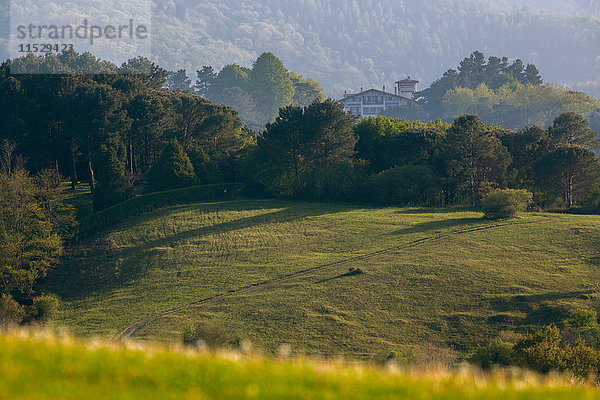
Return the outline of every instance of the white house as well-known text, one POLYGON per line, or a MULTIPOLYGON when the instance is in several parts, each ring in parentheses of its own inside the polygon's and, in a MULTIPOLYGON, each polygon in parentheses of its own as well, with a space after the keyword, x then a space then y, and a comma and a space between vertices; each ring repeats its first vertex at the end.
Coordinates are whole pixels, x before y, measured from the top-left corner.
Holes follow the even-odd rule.
POLYGON ((393 93, 387 93, 384 85, 383 90, 371 89, 365 91, 361 90, 359 94, 351 94, 345 93, 343 98, 339 101, 344 104, 344 110, 351 113, 361 119, 364 118, 378 115, 390 108, 408 104, 414 101, 414 95, 417 90, 417 84, 420 82, 409 78, 397 82, 393 93))

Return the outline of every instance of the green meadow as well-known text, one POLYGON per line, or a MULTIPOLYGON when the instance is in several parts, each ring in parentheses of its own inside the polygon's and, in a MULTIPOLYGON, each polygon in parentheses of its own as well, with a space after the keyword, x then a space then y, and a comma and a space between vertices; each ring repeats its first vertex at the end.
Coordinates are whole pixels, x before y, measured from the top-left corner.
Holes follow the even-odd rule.
POLYGON ((152 341, 180 343, 184 328, 199 324, 225 333, 233 341, 249 340, 255 347, 270 353, 287 344, 298 353, 371 359, 392 351, 404 353, 424 344, 453 349, 464 354, 506 331, 528 332, 546 324, 562 322, 574 309, 594 307, 600 280, 600 216, 530 213, 519 219, 496 221, 484 220, 481 213, 462 209, 396 208, 366 208, 349 205, 265 200, 240 200, 165 208, 127 220, 109 231, 101 232, 71 249, 63 264, 44 281, 43 289, 58 294, 64 302, 58 322, 80 336, 123 337, 152 341))

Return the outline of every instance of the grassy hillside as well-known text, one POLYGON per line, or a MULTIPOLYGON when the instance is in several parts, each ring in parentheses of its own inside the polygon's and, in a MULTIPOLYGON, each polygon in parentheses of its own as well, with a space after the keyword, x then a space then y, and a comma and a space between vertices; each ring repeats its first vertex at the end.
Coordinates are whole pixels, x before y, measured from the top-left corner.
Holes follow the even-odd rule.
POLYGON ((135 349, 61 340, 48 336, 13 335, 0 335, 0 399, 149 399, 349 399, 456 399, 505 399, 589 400, 600 398, 600 392, 592 387, 578 386, 559 377, 542 379, 530 374, 497 374, 487 376, 475 370, 465 370, 450 372, 434 368, 404 372, 378 369, 362 365, 300 360, 292 361, 275 361, 252 356, 197 354, 146 347, 135 349))
POLYGON ((457 210, 382 208, 359 208, 351 206, 276 201, 244 200, 175 207, 136 217, 108 233, 76 247, 63 267, 49 278, 44 289, 58 293, 66 303, 59 323, 69 326, 78 334, 112 336, 130 327, 126 333, 147 339, 178 342, 185 327, 199 322, 226 332, 233 339, 249 339, 260 347, 271 351, 286 343, 303 352, 370 357, 380 352, 403 351, 412 346, 430 343, 466 351, 506 330, 525 330, 543 324, 562 321, 570 309, 597 306, 596 283, 600 281, 598 246, 600 242, 600 216, 531 214, 521 219, 497 222, 483 220, 480 213, 457 210), (363 269, 362 276, 348 273, 350 267, 363 269))

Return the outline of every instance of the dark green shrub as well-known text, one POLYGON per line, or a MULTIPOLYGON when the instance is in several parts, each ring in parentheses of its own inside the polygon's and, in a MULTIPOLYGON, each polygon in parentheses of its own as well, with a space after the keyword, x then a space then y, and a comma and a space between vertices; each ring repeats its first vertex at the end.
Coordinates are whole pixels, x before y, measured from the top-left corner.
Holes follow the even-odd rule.
POLYGON ((526 210, 533 200, 533 194, 526 190, 520 190, 506 189, 504 190, 496 190, 483 200, 482 207, 486 218, 496 219, 509 218, 514 218, 526 210))
POLYGON ((600 214, 600 190, 596 190, 596 191, 592 193, 588 196, 582 201, 582 211, 589 214, 600 214))
POLYGON ((598 313, 594 310, 588 310, 582 309, 574 312, 569 320, 570 325, 574 328, 579 329, 594 329, 599 326, 598 321, 598 313))
POLYGON ((380 205, 432 205, 437 203, 439 191, 439 184, 434 174, 430 168, 422 166, 399 166, 370 176, 362 186, 362 196, 368 203, 380 205))
POLYGON ((600 353, 599 351, 585 345, 583 341, 578 341, 575 345, 568 348, 567 359, 567 364, 570 371, 576 376, 583 379, 586 379, 590 377, 596 377, 600 384, 600 353))
POLYGON ((222 182, 222 175, 218 166, 202 148, 198 147, 195 147, 188 153, 191 161, 199 184, 203 185, 206 184, 213 184, 222 182))
POLYGON ((201 344, 209 347, 210 348, 220 348, 233 346, 238 344, 239 340, 235 338, 230 331, 221 326, 211 325, 201 323, 193 327, 185 327, 183 334, 183 341, 184 345, 197 346, 201 344))
POLYGON ((352 197, 351 191, 361 179, 361 174, 360 169, 357 164, 351 161, 341 161, 339 162, 330 162, 321 164, 312 169, 311 172, 306 174, 302 187, 296 194, 304 198, 324 201, 331 201, 344 200, 352 197))
POLYGON ((567 350, 561 346, 562 337, 559 329, 553 325, 545 328, 535 334, 529 335, 517 343, 514 348, 516 364, 527 368, 545 373, 549 372, 553 370, 560 371, 567 369, 567 350))
POLYGON ((58 313, 60 305, 60 301, 57 296, 53 295, 44 295, 33 299, 33 303, 29 308, 29 322, 35 322, 45 324, 55 319, 58 313))
POLYGON ((0 295, 0 327, 14 325, 19 325, 23 320, 25 315, 25 311, 24 307, 14 300, 11 295, 5 294, 0 295))
POLYGON ((150 187, 153 191, 170 190, 193 185, 198 181, 191 161, 181 145, 177 141, 173 141, 165 146, 158 159, 152 166, 148 180, 150 187))
POLYGON ((574 345, 566 344, 560 330, 554 326, 548 326, 534 334, 528 335, 519 340, 514 344, 497 340, 484 347, 480 347, 469 360, 487 369, 494 365, 507 366, 517 366, 544 373, 552 371, 569 371, 575 376, 582 379, 586 379, 592 376, 600 377, 599 373, 600 363, 600 351, 585 344, 582 339, 577 339, 574 345))
POLYGON ((491 368, 494 366, 508 366, 514 363, 513 348, 514 344, 505 342, 500 340, 494 340, 490 344, 478 348, 470 359, 471 362, 481 366, 482 368, 487 369, 491 368))

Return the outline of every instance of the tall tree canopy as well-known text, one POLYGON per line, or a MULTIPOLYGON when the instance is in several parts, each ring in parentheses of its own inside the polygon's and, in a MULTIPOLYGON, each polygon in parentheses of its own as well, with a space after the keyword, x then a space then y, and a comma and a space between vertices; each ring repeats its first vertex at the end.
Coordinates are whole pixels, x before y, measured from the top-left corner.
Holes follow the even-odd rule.
POLYGON ((465 88, 474 89, 483 84, 492 89, 497 89, 505 85, 518 82, 523 85, 542 85, 542 79, 536 66, 532 64, 525 66, 521 60, 517 59, 511 65, 507 57, 489 57, 487 62, 483 53, 476 51, 459 63, 457 70, 451 69, 445 72, 441 78, 432 83, 430 87, 417 94, 419 100, 431 114, 440 115, 444 112, 442 103, 447 92, 459 88, 465 88))
POLYGON ((343 105, 329 100, 322 102, 316 102, 304 108, 292 106, 283 108, 274 122, 267 125, 267 130, 258 142, 258 156, 261 163, 261 171, 263 184, 271 191, 280 194, 294 194, 303 195, 311 188, 309 178, 316 169, 325 168, 329 165, 350 160, 354 155, 357 139, 353 130, 355 123, 354 118, 343 112, 343 105))
POLYGON ((251 93, 256 102, 258 110, 267 120, 271 120, 277 116, 279 109, 286 106, 291 105, 294 94, 294 86, 289 72, 286 68, 281 60, 271 53, 264 53, 255 61, 250 77, 251 93))
POLYGON ((473 115, 465 115, 455 120, 445 139, 443 158, 445 167, 447 198, 451 201, 457 196, 463 196, 476 205, 481 198, 480 188, 483 183, 490 182, 495 182, 499 184, 506 184, 506 173, 512 160, 510 154, 497 137, 486 129, 486 127, 478 117, 473 115))
POLYGON ((188 78, 187 73, 185 69, 181 69, 175 72, 169 72, 166 79, 165 85, 168 89, 178 91, 176 90, 187 91, 192 91, 192 83, 190 78, 188 78))

